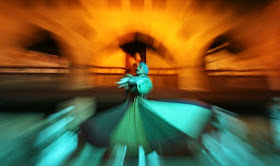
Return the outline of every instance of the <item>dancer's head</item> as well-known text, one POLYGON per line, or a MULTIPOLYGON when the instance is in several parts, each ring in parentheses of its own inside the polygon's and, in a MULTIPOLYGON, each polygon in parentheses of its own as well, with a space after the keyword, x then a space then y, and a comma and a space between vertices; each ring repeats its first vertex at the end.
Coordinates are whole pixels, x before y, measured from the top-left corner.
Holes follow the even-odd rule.
POLYGON ((146 63, 142 61, 138 64, 140 65, 137 67, 137 72, 136 70, 137 75, 143 75, 143 74, 147 75, 149 71, 149 69, 146 63))

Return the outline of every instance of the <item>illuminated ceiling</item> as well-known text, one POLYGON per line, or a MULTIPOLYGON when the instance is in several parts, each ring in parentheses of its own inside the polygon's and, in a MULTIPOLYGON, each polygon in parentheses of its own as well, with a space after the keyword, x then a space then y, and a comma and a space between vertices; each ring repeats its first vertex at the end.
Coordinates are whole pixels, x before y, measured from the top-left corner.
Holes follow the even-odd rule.
POLYGON ((35 1, 29 0, 15 0, 8 2, 0 2, 1 13, 0 19, 4 26, 0 27, 1 34, 0 45, 2 53, 6 58, 0 63, 6 63, 9 56, 17 56, 25 51, 25 45, 36 40, 36 35, 39 27, 50 32, 52 36, 59 44, 64 53, 63 56, 69 59, 72 63, 102 65, 105 58, 111 55, 119 55, 123 50, 119 47, 125 42, 132 41, 129 34, 133 34, 137 33, 144 34, 144 44, 148 38, 155 39, 148 44, 156 50, 158 50, 162 47, 165 51, 155 53, 163 58, 170 57, 164 60, 174 60, 174 65, 178 67, 185 66, 193 66, 202 65, 204 56, 217 37, 226 34, 231 34, 231 39, 243 45, 246 49, 236 55, 228 61, 226 67, 232 68, 241 67, 247 68, 254 67, 264 68, 278 65, 274 58, 278 56, 278 49, 276 45, 279 43, 279 23, 274 19, 279 17, 279 1, 257 0, 220 1, 202 0, 109 0, 102 1, 98 0, 39 0, 35 1), (237 64, 229 65, 233 60, 237 64))

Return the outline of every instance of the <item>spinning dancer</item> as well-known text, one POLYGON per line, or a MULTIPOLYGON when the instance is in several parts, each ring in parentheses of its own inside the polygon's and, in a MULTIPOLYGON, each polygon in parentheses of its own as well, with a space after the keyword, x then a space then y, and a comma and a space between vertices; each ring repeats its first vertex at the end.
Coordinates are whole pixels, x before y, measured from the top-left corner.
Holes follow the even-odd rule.
POLYGON ((189 154, 191 150, 191 146, 190 144, 193 140, 197 140, 208 123, 212 115, 212 111, 209 106, 197 102, 185 101, 178 101, 168 102, 148 100, 146 99, 146 95, 151 91, 153 86, 151 80, 147 75, 149 70, 147 65, 143 62, 140 62, 136 72, 138 76, 127 75, 118 82, 119 88, 124 88, 130 91, 130 98, 124 103, 97 115, 87 121, 83 124, 82 129, 86 136, 88 142, 97 147, 108 147, 109 150, 116 145, 121 145, 126 146, 126 155, 137 156, 140 146, 144 148, 145 153, 149 153, 155 151, 160 155, 168 155, 189 154))

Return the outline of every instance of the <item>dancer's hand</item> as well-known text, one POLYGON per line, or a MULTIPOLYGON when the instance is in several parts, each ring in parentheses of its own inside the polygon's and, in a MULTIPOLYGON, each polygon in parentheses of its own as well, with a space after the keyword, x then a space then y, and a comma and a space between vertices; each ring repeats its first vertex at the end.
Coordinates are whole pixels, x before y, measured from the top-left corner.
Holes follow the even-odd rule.
POLYGON ((124 87, 126 89, 128 86, 128 84, 130 77, 125 77, 123 78, 119 81, 115 83, 120 85, 117 87, 120 88, 124 87))
POLYGON ((119 80, 121 81, 116 82, 116 84, 124 84, 128 82, 130 78, 126 77, 123 78, 119 80))
POLYGON ((126 74, 125 77, 129 77, 130 78, 134 77, 134 75, 130 74, 126 74))
POLYGON ((123 86, 126 90, 128 86, 128 83, 125 83, 120 85, 119 84, 118 88, 123 88, 123 86))

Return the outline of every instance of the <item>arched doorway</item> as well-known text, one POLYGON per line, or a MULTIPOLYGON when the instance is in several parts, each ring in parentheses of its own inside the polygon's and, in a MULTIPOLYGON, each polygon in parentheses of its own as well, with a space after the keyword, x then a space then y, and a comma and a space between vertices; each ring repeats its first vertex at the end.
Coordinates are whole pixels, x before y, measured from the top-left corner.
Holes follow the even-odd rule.
POLYGON ((228 32, 219 35, 211 41, 209 43, 206 48, 204 53, 202 59, 205 75, 208 79, 209 88, 212 90, 217 90, 240 89, 268 89, 267 80, 261 70, 255 69, 250 69, 250 58, 252 58, 248 52, 246 52, 247 48, 244 42, 235 38, 233 32, 228 32))
POLYGON ((168 51, 168 50, 164 45, 164 44, 158 41, 154 38, 148 35, 138 32, 133 32, 135 33, 131 33, 124 35, 121 37, 117 39, 119 44, 119 46, 124 52, 133 56, 135 56, 135 53, 139 53, 142 61, 147 62, 146 53, 147 49, 151 49, 159 53, 157 54, 160 55, 163 60, 170 64, 170 65, 174 63, 175 61, 171 55, 168 51))
POLYGON ((149 66, 150 67, 150 71, 149 75, 153 82, 156 88, 178 88, 178 80, 177 69, 173 67, 175 63, 175 61, 164 44, 158 41, 152 37, 148 35, 138 32, 134 33, 130 33, 123 36, 119 38, 119 47, 125 52, 126 56, 126 68, 134 67, 132 66, 129 61, 130 58, 135 59, 135 63, 137 60, 137 55, 139 55, 142 61, 146 62, 149 66), (157 60, 160 62, 151 62, 154 60, 149 61, 151 51, 155 53, 151 56, 157 56, 157 60), (152 64, 158 63, 162 63, 169 64, 165 66, 160 64, 156 67, 150 66, 152 64))

